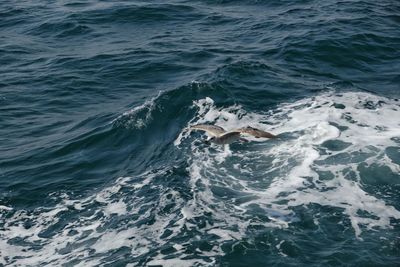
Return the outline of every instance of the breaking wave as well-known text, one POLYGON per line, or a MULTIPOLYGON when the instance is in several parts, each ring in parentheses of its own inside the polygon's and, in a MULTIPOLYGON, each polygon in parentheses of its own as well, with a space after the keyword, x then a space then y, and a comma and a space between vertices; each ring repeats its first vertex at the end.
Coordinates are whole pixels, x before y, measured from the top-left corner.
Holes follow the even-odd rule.
MULTIPOLYGON (((279 138, 265 141, 256 139, 244 144, 235 143, 227 147, 204 145, 202 133, 190 133, 184 128, 173 143, 173 149, 181 152, 181 161, 151 169, 137 176, 120 177, 106 187, 87 196, 77 197, 63 193, 56 193, 50 196, 57 204, 30 210, 17 210, 12 207, 0 206, 0 211, 3 228, 0 232, 0 264, 15 266, 25 265, 71 265, 82 266, 106 264, 118 261, 128 265, 199 266, 218 264, 221 257, 239 245, 242 240, 273 229, 290 229, 291 225, 305 220, 298 208, 308 209, 314 226, 326 223, 322 213, 313 211, 314 205, 333 208, 340 214, 338 224, 349 224, 355 237, 361 242, 364 232, 393 228, 392 219, 400 220, 400 211, 385 201, 380 192, 369 189, 368 184, 390 184, 399 178, 400 166, 390 153, 400 145, 400 123, 397 117, 400 107, 399 101, 362 92, 336 93, 332 91, 315 96, 277 105, 274 109, 263 112, 246 111, 239 105, 220 107, 209 97, 193 101, 194 114, 187 126, 198 123, 213 123, 229 129, 250 125, 277 134, 279 138)), ((150 120, 157 97, 117 118, 113 123, 140 128, 150 120)), ((285 239, 270 240, 281 255, 289 253, 284 248, 285 239)))

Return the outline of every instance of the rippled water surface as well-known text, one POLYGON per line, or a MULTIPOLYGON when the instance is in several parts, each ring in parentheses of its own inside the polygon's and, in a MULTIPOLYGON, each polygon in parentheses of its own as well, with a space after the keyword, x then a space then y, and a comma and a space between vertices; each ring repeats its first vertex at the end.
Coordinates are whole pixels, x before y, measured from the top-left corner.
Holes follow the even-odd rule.
POLYGON ((102 1, 5 1, 0 2, 0 266, 334 266, 398 266, 400 262, 400 68, 400 3, 396 1, 102 1), (200 132, 188 132, 188 127, 198 123, 216 124, 227 129, 251 126, 279 135, 276 139, 234 143, 228 146, 208 145, 204 141, 207 137, 200 132))

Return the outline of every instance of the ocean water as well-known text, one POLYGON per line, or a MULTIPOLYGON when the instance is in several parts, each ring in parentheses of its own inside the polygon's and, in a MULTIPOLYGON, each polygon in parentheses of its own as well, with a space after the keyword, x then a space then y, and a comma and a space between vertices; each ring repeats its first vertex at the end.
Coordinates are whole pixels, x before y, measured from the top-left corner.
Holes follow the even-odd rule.
POLYGON ((2 0, 0 4, 0 266, 400 266, 400 2, 363 0, 205 1, 78 1, 20 1, 2 0), (216 124, 228 129, 245 126, 256 127, 278 135, 277 139, 235 143, 227 147, 205 144, 206 136, 199 132, 188 132, 187 127, 198 123, 216 124))

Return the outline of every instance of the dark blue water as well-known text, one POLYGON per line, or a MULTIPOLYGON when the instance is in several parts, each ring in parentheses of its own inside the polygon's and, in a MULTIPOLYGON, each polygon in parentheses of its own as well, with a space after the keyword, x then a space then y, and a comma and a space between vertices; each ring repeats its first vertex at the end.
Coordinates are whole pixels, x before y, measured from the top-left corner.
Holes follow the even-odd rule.
POLYGON ((0 266, 348 266, 398 266, 400 262, 400 28, 400 3, 396 1, 168 1, 4 1, 0 1, 0 266), (188 132, 187 127, 198 123, 216 124, 228 129, 252 125, 280 136, 276 139, 234 143, 229 146, 207 145, 205 134, 188 132))

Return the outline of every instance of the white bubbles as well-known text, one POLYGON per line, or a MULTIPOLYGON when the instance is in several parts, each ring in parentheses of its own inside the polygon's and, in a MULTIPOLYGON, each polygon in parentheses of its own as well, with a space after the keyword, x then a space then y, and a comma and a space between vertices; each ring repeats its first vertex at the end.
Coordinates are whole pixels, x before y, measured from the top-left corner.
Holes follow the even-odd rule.
POLYGON ((0 205, 0 210, 12 210, 12 208, 11 207, 3 206, 5 205, 0 205))
POLYGON ((238 231, 244 233, 254 220, 250 215, 255 208, 265 213, 269 220, 268 226, 285 227, 297 219, 292 209, 297 206, 307 206, 312 203, 340 208, 344 210, 344 216, 349 219, 357 237, 361 238, 362 228, 369 229, 377 227, 390 228, 390 218, 400 218, 400 212, 375 196, 363 190, 361 176, 357 167, 363 163, 389 167, 398 174, 399 166, 385 155, 385 148, 398 145, 394 138, 400 137, 399 105, 396 101, 366 93, 354 92, 339 94, 329 92, 314 97, 279 105, 273 112, 257 113, 246 112, 239 106, 218 108, 209 97, 193 103, 198 109, 197 116, 188 124, 205 123, 215 124, 229 129, 246 126, 252 126, 280 135, 280 139, 257 143, 238 145, 228 154, 223 148, 218 146, 202 147, 187 135, 179 137, 180 148, 187 138, 191 147, 190 165, 190 173, 193 186, 201 185, 203 189, 196 193, 196 203, 192 204, 192 214, 207 207, 213 207, 216 219, 221 222, 221 229, 228 229, 235 225, 239 227, 238 231), (331 179, 320 177, 322 172, 328 173, 331 179), (348 177, 349 168, 353 173, 353 178, 348 177), (371 216, 362 216, 364 212, 371 216))
MULTIPOLYGON (((214 266, 218 257, 225 253, 222 246, 228 243, 232 244, 248 237, 253 229, 287 228, 301 219, 296 212, 297 207, 308 208, 313 205, 337 208, 353 229, 354 235, 361 239, 364 231, 391 228, 391 218, 400 219, 400 212, 379 197, 365 189, 365 175, 370 167, 383 167, 395 177, 399 177, 400 167, 397 161, 385 153, 389 147, 398 147, 400 138, 399 103, 393 100, 361 92, 337 94, 331 92, 289 103, 285 103, 265 112, 248 112, 238 105, 219 107, 210 97, 193 102, 196 113, 187 126, 198 123, 218 124, 228 130, 239 127, 252 126, 279 135, 277 139, 265 140, 251 139, 258 142, 236 143, 229 146, 207 145, 200 141, 201 133, 190 133, 184 128, 175 142, 175 149, 181 150, 185 166, 165 166, 156 170, 150 170, 134 177, 121 177, 102 189, 80 198, 73 198, 65 194, 54 194, 57 204, 39 208, 32 211, 16 210, 12 207, 0 206, 0 218, 4 224, 0 234, 0 264, 13 266, 32 265, 72 265, 90 266, 110 263, 109 255, 118 255, 111 259, 124 261, 128 252, 132 266, 136 266, 140 260, 143 265, 184 266, 214 266), (174 172, 175 168, 181 168, 179 175, 180 185, 158 182, 174 172)), ((369 178, 379 184, 383 178, 377 174, 369 178)), ((280 251, 285 241, 278 239, 276 248, 280 251)), ((318 215, 311 219, 317 225, 322 223, 318 215)), ((151 102, 143 109, 151 108, 151 102)))
POLYGON ((152 119, 152 113, 156 107, 156 100, 162 95, 160 90, 157 95, 146 101, 141 105, 135 107, 125 112, 121 115, 114 119, 111 123, 117 126, 121 126, 128 129, 140 129, 145 128, 152 119))
POLYGON ((38 208, 33 211, 17 211, 9 215, 8 219, 4 223, 4 231, 0 232, 0 247, 1 259, 0 263, 12 266, 59 265, 72 263, 87 266, 92 266, 106 263, 108 254, 122 249, 129 250, 131 257, 135 258, 147 254, 153 245, 165 244, 161 237, 165 229, 169 229, 172 233, 181 228, 178 221, 180 214, 175 211, 164 215, 161 211, 172 202, 179 206, 184 205, 177 192, 166 188, 156 191, 160 196, 154 203, 149 202, 145 193, 149 188, 158 187, 151 183, 155 177, 164 176, 168 168, 163 170, 150 171, 134 177, 120 177, 114 183, 92 195, 79 199, 73 199, 64 194, 52 196, 60 202, 56 206, 38 208), (177 225, 169 224, 174 221, 177 225))
POLYGON ((104 212, 109 216, 113 214, 122 215, 127 213, 127 206, 121 198, 120 200, 115 202, 110 203, 109 202, 105 208, 104 212))

